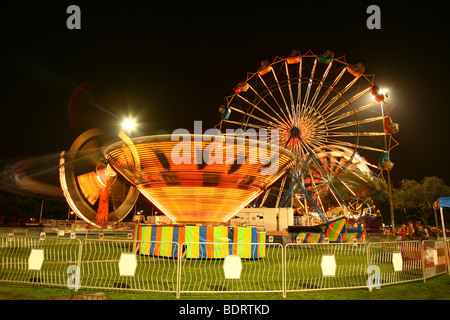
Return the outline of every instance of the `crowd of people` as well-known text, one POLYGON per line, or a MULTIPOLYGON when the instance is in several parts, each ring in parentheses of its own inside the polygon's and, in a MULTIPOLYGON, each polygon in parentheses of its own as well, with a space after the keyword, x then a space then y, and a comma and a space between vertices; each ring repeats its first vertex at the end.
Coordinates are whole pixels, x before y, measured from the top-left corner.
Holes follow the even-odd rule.
POLYGON ((403 224, 394 230, 394 233, 396 237, 396 240, 415 240, 419 239, 424 240, 431 238, 438 238, 439 234, 439 230, 435 227, 426 228, 420 223, 414 224, 411 222, 406 223, 408 224, 403 224))

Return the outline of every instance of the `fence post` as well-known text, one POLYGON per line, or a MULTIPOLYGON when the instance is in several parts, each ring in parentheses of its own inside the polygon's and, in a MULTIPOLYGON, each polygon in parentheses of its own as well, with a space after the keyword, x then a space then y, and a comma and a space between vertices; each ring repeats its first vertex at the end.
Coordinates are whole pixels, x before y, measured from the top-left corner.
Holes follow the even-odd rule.
POLYGON ((426 264, 425 257, 425 245, 424 241, 426 240, 422 240, 421 245, 421 250, 422 266, 423 281, 425 284, 426 280, 425 269, 426 269, 425 262, 426 264))
POLYGON ((177 253, 177 257, 178 261, 177 260, 176 283, 176 297, 177 299, 180 298, 181 282, 181 264, 182 252, 184 245, 184 243, 181 244, 177 243, 178 247, 177 253))
MULTIPOLYGON (((449 244, 450 244, 449 240, 446 239, 446 241, 444 241, 444 246, 446 261, 447 275, 450 275, 450 263, 449 259, 450 259, 449 255, 449 251, 450 247, 449 244)), ((446 232, 446 230, 443 230, 443 232, 446 232)))
MULTIPOLYGON (((366 246, 367 262, 367 268, 369 267, 370 265, 371 257, 370 253, 371 243, 368 243, 366 246)), ((368 288, 371 293, 372 291, 372 287, 368 285, 368 288)), ((368 268, 367 270, 366 268, 366 272, 367 272, 368 268)))
POLYGON ((81 278, 81 263, 82 255, 83 249, 82 251, 83 243, 80 239, 77 239, 79 243, 78 259, 77 264, 77 271, 75 272, 79 273, 79 277, 74 278, 77 279, 79 279, 79 283, 75 285, 74 292, 77 292, 82 283, 81 278))
MULTIPOLYGON (((450 260, 449 253, 450 252, 448 252, 450 248, 449 247, 450 242, 446 238, 446 241, 444 241, 444 245, 445 259, 447 263, 445 264, 447 268, 447 275, 450 275, 450 263, 449 258, 450 260)), ((443 232, 446 232, 446 230, 443 230, 443 232)))
POLYGON ((286 298, 286 271, 287 273, 286 266, 286 245, 283 245, 282 248, 282 282, 283 298, 286 298))

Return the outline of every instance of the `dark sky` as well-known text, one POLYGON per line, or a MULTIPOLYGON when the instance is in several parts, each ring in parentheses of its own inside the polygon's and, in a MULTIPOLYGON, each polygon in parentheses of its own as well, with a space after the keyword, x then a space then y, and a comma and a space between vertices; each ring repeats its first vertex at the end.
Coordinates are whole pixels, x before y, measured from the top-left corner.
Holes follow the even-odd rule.
POLYGON ((245 79, 246 73, 256 71, 262 60, 273 60, 277 55, 283 57, 295 49, 320 53, 330 48, 338 56, 345 55, 348 62, 363 62, 367 73, 376 73, 375 82, 391 90, 390 102, 396 106, 393 116, 400 125, 400 133, 395 137, 401 144, 391 152, 391 159, 395 164, 392 176, 397 186, 402 177, 420 180, 426 175, 437 175, 450 184, 449 157, 449 106, 448 102, 449 46, 448 18, 443 8, 430 2, 378 3, 381 10, 381 30, 369 30, 366 26, 368 1, 347 2, 275 1, 270 2, 220 1, 146 2, 100 3, 95 4, 83 2, 46 4, 38 3, 1 4, 2 77, 3 81, 0 103, 2 147, 0 151, 0 160, 43 155, 67 150, 75 138, 85 130, 96 127, 114 131, 119 129, 119 120, 109 114, 138 114, 142 134, 151 134, 163 130, 170 132, 177 128, 192 128, 194 120, 203 120, 203 128, 212 128, 219 120, 218 107, 226 101, 236 83, 245 79), (78 4, 81 10, 81 30, 68 30, 66 26, 66 9, 71 4, 78 4), (82 84, 91 97, 68 107, 74 91, 82 84), (109 111, 102 111, 96 105, 109 111))

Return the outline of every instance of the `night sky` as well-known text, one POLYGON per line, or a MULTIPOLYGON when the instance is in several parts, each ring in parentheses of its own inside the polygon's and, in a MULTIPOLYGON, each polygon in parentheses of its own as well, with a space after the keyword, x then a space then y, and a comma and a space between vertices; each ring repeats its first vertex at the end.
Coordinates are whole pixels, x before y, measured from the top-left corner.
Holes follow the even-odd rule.
POLYGON ((389 102, 396 106, 391 116, 400 124, 400 133, 395 136, 401 144, 391 152, 391 160, 396 163, 391 176, 396 187, 402 178, 421 180, 425 175, 436 175, 450 184, 449 112, 449 36, 446 13, 442 7, 425 1, 408 3, 377 3, 381 10, 381 30, 369 30, 366 26, 368 1, 319 2, 301 1, 284 2, 206 1, 201 3, 193 1, 155 3, 145 2, 102 3, 62 2, 51 4, 1 4, 1 31, 2 51, 1 139, 0 160, 5 161, 57 153, 68 149, 75 138, 85 130, 97 127, 113 132, 119 130, 120 120, 113 116, 137 115, 142 135, 183 128, 192 130, 194 120, 203 120, 204 129, 211 128, 220 121, 218 108, 232 92, 232 88, 246 77, 246 73, 256 71, 263 59, 271 61, 277 56, 284 57, 294 49, 321 53, 328 49, 334 51, 337 57, 344 55, 349 63, 363 62, 367 73, 376 73, 375 83, 390 90, 389 102), (68 30, 66 8, 71 4, 78 4, 81 10, 81 30, 68 30), (70 105, 70 98, 81 85, 89 94, 70 105))

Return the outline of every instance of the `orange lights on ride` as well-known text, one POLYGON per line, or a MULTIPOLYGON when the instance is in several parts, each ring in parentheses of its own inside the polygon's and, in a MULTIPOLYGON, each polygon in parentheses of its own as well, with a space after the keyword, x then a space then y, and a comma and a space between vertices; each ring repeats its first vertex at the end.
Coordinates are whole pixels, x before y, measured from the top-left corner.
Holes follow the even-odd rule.
POLYGON ((365 71, 365 66, 360 63, 353 65, 349 64, 347 67, 347 71, 354 76, 357 77, 361 76, 365 71))
POLYGON ((262 169, 265 165, 259 160, 253 163, 248 159, 260 159, 260 147, 254 146, 248 143, 244 145, 243 152, 246 160, 236 166, 237 154, 232 159, 227 157, 227 144, 220 144, 223 161, 208 161, 214 156, 217 160, 217 155, 211 153, 211 158, 205 159, 206 149, 215 142, 187 140, 186 142, 190 148, 185 149, 175 148, 181 141, 171 141, 171 135, 162 135, 132 139, 134 148, 139 156, 140 171, 130 161, 128 147, 123 145, 112 145, 105 152, 106 159, 114 168, 120 174, 137 187, 140 192, 172 220, 177 223, 225 223, 240 210, 253 200, 280 177, 293 165, 293 155, 287 150, 280 148, 278 167, 266 175, 262 174, 262 169), (180 162, 172 160, 172 150, 180 150, 183 155, 183 160, 188 158, 192 161, 180 162), (203 155, 203 163, 198 162, 199 153, 203 155))
POLYGON ((261 65, 257 72, 258 72, 258 74, 262 76, 268 73, 273 69, 268 61, 269 60, 265 60, 261 62, 261 65))
POLYGON ((300 63, 301 59, 301 56, 299 51, 294 49, 288 57, 286 57, 286 62, 289 64, 293 64, 300 63))
POLYGON ((245 82, 240 82, 239 84, 234 87, 234 89, 233 89, 236 94, 240 94, 239 93, 247 91, 249 87, 247 83, 245 82))
POLYGON ((105 187, 106 187, 108 182, 111 178, 116 176, 116 172, 112 169, 110 165, 108 164, 106 167, 97 171, 97 180, 105 187))
POLYGON ((393 122, 390 116, 387 116, 383 118, 383 123, 384 131, 389 134, 395 134, 399 132, 399 124, 393 122))
POLYGON ((86 199, 93 205, 98 199, 103 190, 107 187, 111 179, 117 175, 109 164, 104 168, 100 169, 95 172, 91 172, 78 176, 77 180, 81 190, 86 199))

